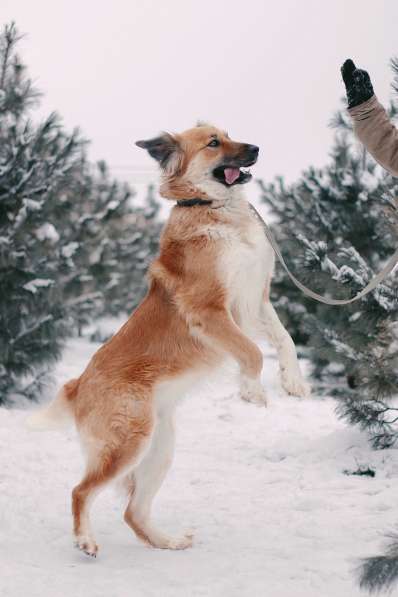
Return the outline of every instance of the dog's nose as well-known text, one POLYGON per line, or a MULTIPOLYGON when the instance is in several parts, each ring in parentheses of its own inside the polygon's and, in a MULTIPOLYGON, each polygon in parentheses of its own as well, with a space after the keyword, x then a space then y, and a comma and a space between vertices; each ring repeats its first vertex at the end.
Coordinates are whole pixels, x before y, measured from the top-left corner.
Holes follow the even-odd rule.
POLYGON ((259 147, 255 145, 251 144, 248 144, 247 146, 247 150, 252 154, 254 155, 252 156, 257 156, 259 152, 259 147))

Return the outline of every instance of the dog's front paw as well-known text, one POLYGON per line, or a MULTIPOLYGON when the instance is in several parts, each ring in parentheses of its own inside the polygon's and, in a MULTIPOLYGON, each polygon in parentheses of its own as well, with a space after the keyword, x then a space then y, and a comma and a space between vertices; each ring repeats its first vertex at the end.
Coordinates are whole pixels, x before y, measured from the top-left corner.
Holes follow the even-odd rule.
POLYGON ((282 386, 287 393, 291 395, 303 398, 308 398, 311 394, 311 388, 309 384, 304 380, 301 374, 300 370, 290 370, 286 369, 281 371, 281 378, 282 386))
POLYGON ((266 393, 259 379, 253 379, 245 377, 241 377, 240 382, 240 396, 242 400, 256 404, 260 406, 267 406, 267 398, 266 393))

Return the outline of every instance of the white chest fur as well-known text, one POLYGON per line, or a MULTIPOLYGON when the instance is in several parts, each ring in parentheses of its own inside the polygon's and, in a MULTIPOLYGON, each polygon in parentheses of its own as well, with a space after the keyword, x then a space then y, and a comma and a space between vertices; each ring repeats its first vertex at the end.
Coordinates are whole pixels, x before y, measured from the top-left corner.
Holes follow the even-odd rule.
POLYGON ((219 271, 228 293, 228 306, 233 314, 237 314, 238 324, 249 336, 255 334, 256 322, 259 315, 267 280, 271 278, 274 266, 274 254, 265 236, 261 226, 254 218, 248 227, 232 229, 223 237, 222 249, 219 260, 219 271))

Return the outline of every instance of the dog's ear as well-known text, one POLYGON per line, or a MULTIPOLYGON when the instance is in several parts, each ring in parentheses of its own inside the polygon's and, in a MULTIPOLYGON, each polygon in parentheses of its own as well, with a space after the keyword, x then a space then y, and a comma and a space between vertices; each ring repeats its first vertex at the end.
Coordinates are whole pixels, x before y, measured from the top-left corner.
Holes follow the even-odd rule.
POLYGON ((141 140, 136 142, 136 146, 147 150, 151 157, 158 161, 161 167, 167 175, 172 176, 177 174, 181 166, 182 162, 183 153, 180 145, 175 137, 168 133, 163 133, 162 135, 148 140, 141 140))

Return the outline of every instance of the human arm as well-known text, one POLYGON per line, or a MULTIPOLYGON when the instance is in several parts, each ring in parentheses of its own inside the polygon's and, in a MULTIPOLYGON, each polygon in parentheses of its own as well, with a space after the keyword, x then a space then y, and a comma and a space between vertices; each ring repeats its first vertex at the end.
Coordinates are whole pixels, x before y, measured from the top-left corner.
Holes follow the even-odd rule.
POLYGON ((342 67, 341 72, 346 89, 348 104, 348 110, 353 122, 353 130, 357 137, 378 163, 395 176, 398 176, 398 132, 396 128, 391 122, 385 109, 378 101, 374 93, 370 78, 367 72, 357 68, 352 60, 346 60, 342 67))

